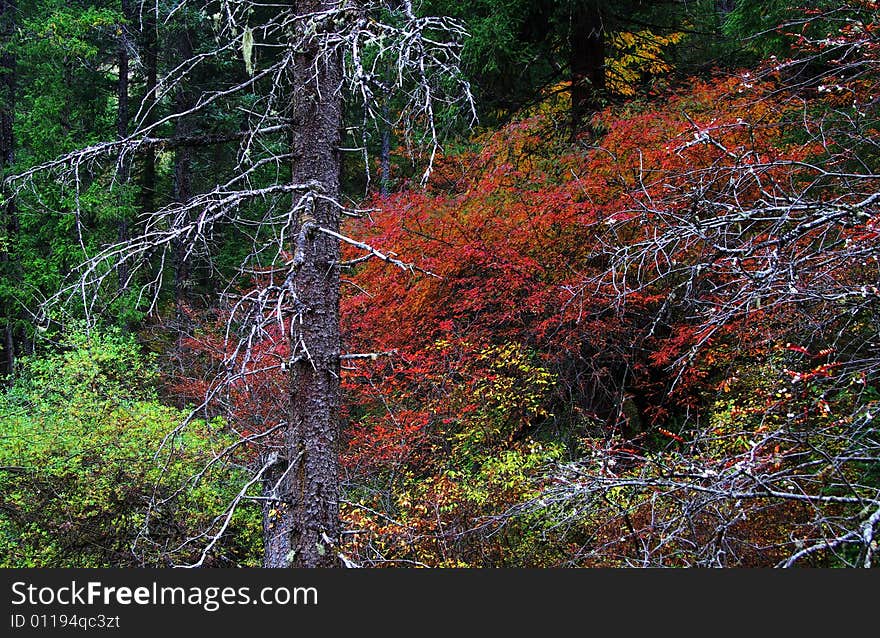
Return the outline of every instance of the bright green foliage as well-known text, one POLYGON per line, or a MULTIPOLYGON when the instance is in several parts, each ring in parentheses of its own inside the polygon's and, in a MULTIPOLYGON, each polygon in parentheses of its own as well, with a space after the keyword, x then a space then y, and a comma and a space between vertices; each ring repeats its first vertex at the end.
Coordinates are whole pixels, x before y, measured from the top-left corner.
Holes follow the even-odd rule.
MULTIPOLYGON (((215 451, 229 442, 219 422, 195 422, 167 442, 163 451, 157 454, 161 442, 185 417, 181 411, 159 404, 151 388, 155 375, 152 364, 140 355, 136 344, 115 331, 103 335, 76 333, 65 338, 58 349, 45 356, 23 359, 21 376, 0 398, 0 563, 4 567, 52 567, 159 566, 197 560, 205 540, 187 545, 185 541, 210 528, 244 484, 244 475, 227 465, 215 464, 196 485, 186 482, 214 458, 215 451)), ((239 510, 225 536, 208 560, 213 564, 258 564, 260 534, 258 511, 239 510)))

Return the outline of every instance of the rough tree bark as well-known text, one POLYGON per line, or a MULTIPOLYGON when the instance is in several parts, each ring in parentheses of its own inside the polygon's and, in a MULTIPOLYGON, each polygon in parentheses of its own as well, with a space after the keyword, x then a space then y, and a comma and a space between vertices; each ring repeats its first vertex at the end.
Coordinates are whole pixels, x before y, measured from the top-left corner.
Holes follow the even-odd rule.
MULTIPOLYGON (((293 279, 295 301, 290 375, 291 409, 285 435, 284 452, 270 473, 266 485, 273 490, 279 503, 266 503, 265 567, 329 567, 338 564, 334 548, 339 532, 338 499, 338 420, 340 385, 339 263, 340 249, 338 240, 315 230, 319 227, 338 233, 341 212, 330 200, 339 201, 340 147, 342 123, 342 61, 338 52, 321 51, 315 37, 295 56, 292 72, 293 86, 292 122, 292 183, 316 183, 318 192, 299 219, 298 236, 303 237, 303 262, 293 279)), ((334 8, 336 2, 300 1, 296 9, 301 15, 334 8)))

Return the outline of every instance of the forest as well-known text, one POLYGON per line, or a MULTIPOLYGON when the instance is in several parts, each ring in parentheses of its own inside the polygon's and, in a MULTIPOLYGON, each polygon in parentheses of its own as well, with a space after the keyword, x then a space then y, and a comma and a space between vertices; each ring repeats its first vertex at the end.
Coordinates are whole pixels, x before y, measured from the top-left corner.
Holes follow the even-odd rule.
POLYGON ((880 526, 880 15, 873 0, 0 0, 0 567, 327 567, 388 568, 877 567, 880 526))

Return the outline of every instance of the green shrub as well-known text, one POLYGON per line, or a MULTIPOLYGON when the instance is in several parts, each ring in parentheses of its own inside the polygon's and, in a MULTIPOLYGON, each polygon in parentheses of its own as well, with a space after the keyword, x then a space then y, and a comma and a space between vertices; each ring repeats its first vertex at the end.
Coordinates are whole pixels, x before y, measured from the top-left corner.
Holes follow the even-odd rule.
MULTIPOLYGON (((141 355, 135 342, 117 332, 86 335, 80 331, 65 338, 58 348, 45 355, 21 360, 21 372, 13 385, 0 395, 0 567, 51 567, 158 566, 194 562, 210 540, 203 533, 217 530, 216 521, 246 482, 246 474, 227 463, 214 462, 199 481, 190 481, 232 440, 222 432, 222 423, 195 422, 167 440, 159 453, 162 442, 183 420, 186 414, 158 402, 153 387, 157 376, 153 365, 141 355)), ((257 508, 237 510, 222 540, 212 549, 206 565, 251 565, 259 562, 260 524, 257 508)))

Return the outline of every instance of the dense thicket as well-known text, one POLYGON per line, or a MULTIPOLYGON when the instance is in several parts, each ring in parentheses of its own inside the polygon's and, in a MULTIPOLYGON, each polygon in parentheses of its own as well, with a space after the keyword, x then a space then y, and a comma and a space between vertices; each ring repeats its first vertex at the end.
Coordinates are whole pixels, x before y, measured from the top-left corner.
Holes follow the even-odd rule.
POLYGON ((0 400, 0 544, 5 565, 306 564, 469 566, 873 566, 880 520, 879 343, 878 183, 879 10, 875 2, 514 0, 322 3, 288 13, 269 3, 0 0, 0 168, 4 172, 0 233, 0 357, 7 386, 0 400), (480 121, 472 127, 471 89, 480 121))

